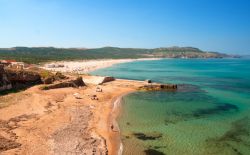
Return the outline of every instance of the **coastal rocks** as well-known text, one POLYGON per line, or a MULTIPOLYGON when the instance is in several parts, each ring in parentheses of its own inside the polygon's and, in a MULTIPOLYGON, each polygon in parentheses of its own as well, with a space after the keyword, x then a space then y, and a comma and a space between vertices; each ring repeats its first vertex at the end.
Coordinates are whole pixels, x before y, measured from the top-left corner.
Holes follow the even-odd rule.
POLYGON ((7 77, 6 73, 3 67, 5 66, 1 65, 0 66, 0 91, 8 90, 12 88, 12 87, 11 83, 7 77))
POLYGON ((44 90, 54 89, 61 88, 72 87, 77 88, 81 86, 86 86, 82 79, 82 77, 79 77, 73 80, 69 80, 62 82, 58 83, 45 86, 40 89, 44 90))
POLYGON ((152 80, 148 79, 144 81, 149 84, 150 83, 152 83, 152 80))
MULTIPOLYGON (((40 84, 42 83, 47 84, 51 84, 56 81, 59 81, 67 79, 69 77, 67 77, 61 73, 58 72, 55 74, 51 72, 39 69, 22 69, 4 68, 4 66, 2 64, 0 67, 0 91, 8 90, 13 88, 17 89, 21 89, 29 87, 36 84, 40 84)), ((80 81, 79 79, 77 80, 69 81, 69 85, 75 85, 72 87, 79 86, 85 85, 84 84, 81 79, 80 81)))
POLYGON ((108 82, 114 81, 116 79, 114 77, 106 76, 107 77, 99 76, 84 76, 84 81, 87 83, 97 85, 101 85, 108 82))
POLYGON ((107 77, 103 77, 101 78, 99 83, 97 84, 102 84, 113 81, 116 79, 114 77, 106 76, 107 77))
POLYGON ((36 72, 25 70, 20 70, 6 69, 7 77, 11 82, 12 83, 39 83, 41 82, 41 78, 39 74, 36 72))
POLYGON ((160 133, 150 133, 146 134, 142 133, 133 133, 133 134, 137 139, 144 140, 154 140, 158 139, 162 137, 162 134, 160 133))
MULTIPOLYGON (((17 69, 9 68, 5 68, 5 70, 6 76, 8 80, 11 84, 11 88, 9 85, 8 88, 11 89, 20 90, 25 89, 36 84, 40 84, 41 82, 41 78, 39 74, 37 72, 29 70, 17 69)), ((7 89, 1 89, 4 90, 9 90, 7 89)))
POLYGON ((56 72, 56 74, 51 73, 47 71, 44 71, 40 73, 42 81, 44 84, 51 84, 55 81, 66 79, 67 79, 67 77, 61 73, 60 72, 56 72))
POLYGON ((170 90, 175 90, 177 89, 177 85, 175 84, 148 84, 150 85, 145 85, 138 88, 138 90, 151 91, 155 91, 170 90))
POLYGON ((54 80, 52 77, 48 77, 46 78, 45 78, 42 80, 44 84, 52 84, 54 80))
POLYGON ((145 154, 148 155, 165 155, 165 154, 159 151, 152 149, 151 149, 144 150, 145 154))

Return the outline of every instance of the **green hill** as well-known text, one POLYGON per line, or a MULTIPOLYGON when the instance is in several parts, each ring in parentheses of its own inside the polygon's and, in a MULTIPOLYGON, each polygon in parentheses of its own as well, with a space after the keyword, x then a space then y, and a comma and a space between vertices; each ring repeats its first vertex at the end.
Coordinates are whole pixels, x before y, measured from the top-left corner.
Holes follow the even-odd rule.
POLYGON ((50 61, 72 60, 91 59, 110 59, 133 58, 149 58, 158 57, 181 58, 218 58, 225 57, 228 55, 212 52, 205 52, 197 48, 189 47, 180 47, 160 48, 150 49, 130 48, 126 48, 108 47, 88 49, 70 48, 65 48, 43 47, 34 47, 30 48, 26 47, 16 47, 12 48, 0 48, 0 59, 14 59, 18 61, 22 61, 28 63, 38 63, 50 61))

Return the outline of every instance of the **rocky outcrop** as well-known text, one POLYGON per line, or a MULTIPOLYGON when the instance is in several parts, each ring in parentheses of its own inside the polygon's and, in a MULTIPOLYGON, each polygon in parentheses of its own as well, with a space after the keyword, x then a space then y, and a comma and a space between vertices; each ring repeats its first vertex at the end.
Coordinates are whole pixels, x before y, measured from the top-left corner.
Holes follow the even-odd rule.
POLYGON ((177 89, 177 85, 175 84, 147 84, 149 85, 145 85, 138 88, 139 90, 152 91, 158 91, 171 90, 175 90, 177 89))
POLYGON ((61 73, 59 72, 58 72, 55 74, 51 73, 48 71, 43 71, 39 73, 41 75, 41 79, 44 84, 51 84, 55 81, 66 79, 67 79, 67 77, 61 73))
POLYGON ((58 83, 45 86, 44 85, 41 89, 45 90, 54 89, 60 88, 71 87, 77 88, 81 86, 85 86, 85 84, 82 79, 82 77, 79 77, 73 80, 69 80, 58 83))
MULTIPOLYGON (((60 73, 59 72, 55 74, 48 71, 42 70, 37 69, 37 70, 32 69, 26 70, 22 69, 4 68, 3 64, 1 67, 0 65, 0 91, 2 91, 14 88, 17 89, 21 89, 29 87, 36 84, 40 84, 42 83, 47 84, 51 84, 56 81, 61 81, 69 78, 60 73)), ((59 83, 52 85, 48 86, 52 88, 72 87, 76 87, 83 86, 85 85, 81 78, 77 78, 77 79, 59 83)))
POLYGON ((99 83, 97 84, 102 84, 108 82, 114 81, 116 79, 114 77, 106 76, 107 77, 103 77, 101 78, 99 83))
POLYGON ((7 77, 12 84, 21 83, 40 83, 41 81, 41 76, 36 72, 24 70, 20 70, 6 69, 7 77))
POLYGON ((4 66, 2 65, 0 65, 0 91, 8 90, 12 88, 12 84, 11 83, 7 77, 7 75, 4 69, 4 66))

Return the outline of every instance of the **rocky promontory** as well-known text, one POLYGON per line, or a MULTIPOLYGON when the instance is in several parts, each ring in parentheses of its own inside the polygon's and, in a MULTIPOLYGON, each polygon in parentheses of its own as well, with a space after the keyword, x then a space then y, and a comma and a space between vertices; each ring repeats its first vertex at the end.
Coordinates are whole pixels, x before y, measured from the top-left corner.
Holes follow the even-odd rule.
POLYGON ((12 85, 10 81, 7 76, 7 74, 4 69, 4 66, 2 65, 0 65, 0 91, 8 90, 12 88, 12 85))
POLYGON ((51 84, 55 81, 58 81, 67 79, 69 77, 67 77, 60 73, 53 73, 45 70, 37 69, 15 69, 7 67, 4 67, 2 64, 0 67, 0 91, 3 91, 13 89, 21 89, 25 88, 38 84, 51 84))

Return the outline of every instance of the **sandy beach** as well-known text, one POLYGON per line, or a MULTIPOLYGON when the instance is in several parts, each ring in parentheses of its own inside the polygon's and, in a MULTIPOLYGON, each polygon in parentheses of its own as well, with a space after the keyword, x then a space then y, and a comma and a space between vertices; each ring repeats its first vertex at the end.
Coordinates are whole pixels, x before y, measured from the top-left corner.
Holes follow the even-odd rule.
POLYGON ((52 62, 44 64, 41 68, 52 71, 57 71, 65 73, 74 73, 83 74, 88 73, 95 70, 103 68, 106 68, 116 64, 137 61, 155 60, 159 60, 161 58, 143 58, 139 59, 107 59, 91 60, 73 61, 66 61, 52 62))
MULTIPOLYGON (((114 155, 121 154, 122 150, 119 127, 116 119, 119 114, 121 100, 124 95, 138 90, 139 87, 143 86, 148 83, 143 81, 127 80, 119 79, 99 85, 103 77, 99 76, 86 75, 80 75, 86 85, 79 88, 59 88, 48 90, 42 90, 43 85, 37 85, 23 91, 0 96, 0 154, 7 155, 21 154, 52 155, 56 154, 60 155, 67 154, 105 154, 114 155), (97 87, 102 88, 101 92, 97 92, 97 87), (95 95, 98 100, 91 98, 95 95)), ((64 72, 70 78, 74 79, 76 76, 66 73, 80 73, 74 69, 78 64, 84 73, 119 63, 147 60, 157 60, 155 59, 123 59, 121 60, 102 60, 75 62, 63 62, 64 67, 46 68, 45 69, 64 72)), ((55 64, 60 62, 55 62, 55 64)))
POLYGON ((0 109, 0 134, 1 136, 0 153, 4 155, 25 154, 47 155, 52 154, 99 154, 118 154, 121 142, 120 137, 119 128, 115 120, 118 113, 116 101, 122 96, 130 92, 137 91, 135 90, 145 82, 124 80, 117 80, 101 85, 103 92, 96 92, 96 88, 95 79, 100 77, 90 76, 83 76, 83 81, 88 81, 87 86, 80 88, 68 88, 54 89, 45 91, 40 89, 41 85, 35 86, 21 92, 5 95, 0 97, 0 104, 3 105, 0 109), (92 100, 90 96, 96 94, 99 100, 92 100), (77 98, 73 95, 77 93, 81 97, 77 98))

